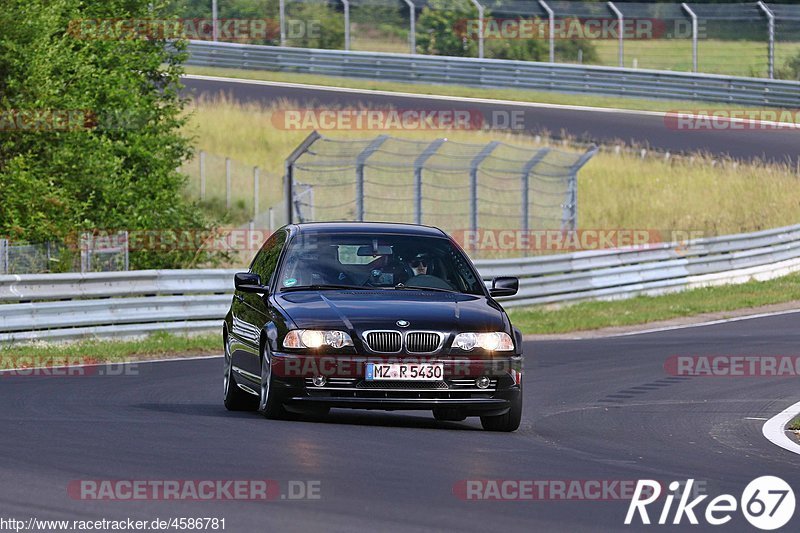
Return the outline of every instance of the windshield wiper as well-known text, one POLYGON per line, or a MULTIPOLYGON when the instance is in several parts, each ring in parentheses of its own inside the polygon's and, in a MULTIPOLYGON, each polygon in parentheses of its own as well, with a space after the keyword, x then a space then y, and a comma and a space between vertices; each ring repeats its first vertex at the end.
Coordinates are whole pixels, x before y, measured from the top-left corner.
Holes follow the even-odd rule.
POLYGON ((296 286, 287 287, 283 287, 281 291, 313 290, 331 290, 348 289, 346 290, 360 289, 360 287, 355 286, 351 285, 331 284, 314 284, 310 285, 296 286))

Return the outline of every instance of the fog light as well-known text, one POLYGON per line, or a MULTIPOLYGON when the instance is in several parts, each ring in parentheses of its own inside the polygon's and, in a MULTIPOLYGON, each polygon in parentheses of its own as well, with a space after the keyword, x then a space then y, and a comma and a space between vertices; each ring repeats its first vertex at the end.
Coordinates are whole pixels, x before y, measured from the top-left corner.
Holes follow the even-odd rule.
POLYGON ((476 380, 476 386, 481 389, 485 389, 489 387, 490 383, 490 379, 486 376, 483 376, 477 379, 476 380))
POLYGON ((326 377, 322 375, 317 375, 313 377, 312 381, 313 385, 317 387, 321 387, 325 385, 327 381, 326 377))

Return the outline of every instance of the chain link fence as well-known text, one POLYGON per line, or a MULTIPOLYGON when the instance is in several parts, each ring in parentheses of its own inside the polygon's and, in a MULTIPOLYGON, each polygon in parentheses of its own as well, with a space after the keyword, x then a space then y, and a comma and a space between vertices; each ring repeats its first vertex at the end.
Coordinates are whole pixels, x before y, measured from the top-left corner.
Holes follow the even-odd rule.
POLYGON ((326 137, 314 131, 286 161, 288 181, 287 201, 291 202, 292 219, 300 222, 342 220, 400 222, 433 225, 452 233, 487 229, 542 230, 574 230, 577 222, 577 173, 597 151, 594 145, 584 152, 570 152, 547 147, 531 149, 496 141, 485 144, 474 144, 451 141, 443 138, 422 142, 383 135, 360 140, 344 140, 326 137))
POLYGON ((800 79, 800 4, 766 2, 716 3, 589 2, 557 0, 454 0, 445 3, 420 0, 182 0, 173 2, 172 13, 184 17, 204 17, 217 22, 218 31, 209 39, 289 46, 402 53, 420 53, 419 41, 431 35, 440 41, 456 35, 462 42, 456 51, 448 49, 445 55, 467 55, 490 58, 547 61, 789 79, 800 79), (229 21, 261 18, 268 26, 264 38, 235 34, 229 21), (422 12, 438 12, 449 11, 433 28, 420 25, 422 12))
POLYGON ((129 266, 128 232, 98 234, 82 233, 75 242, 15 243, 5 239, 0 239, 0 275, 15 274, 28 274, 70 272, 94 272, 127 271, 129 266))

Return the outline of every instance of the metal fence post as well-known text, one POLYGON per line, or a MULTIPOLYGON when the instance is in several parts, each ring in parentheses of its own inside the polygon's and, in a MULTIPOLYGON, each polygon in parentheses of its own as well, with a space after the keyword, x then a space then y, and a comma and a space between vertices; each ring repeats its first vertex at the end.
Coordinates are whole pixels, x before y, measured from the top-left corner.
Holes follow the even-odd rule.
POLYGON ((345 51, 350 51, 350 5, 349 0, 341 0, 343 4, 344 12, 344 19, 345 41, 345 51))
POLYGON ((430 143, 416 159, 414 165, 415 186, 414 191, 414 201, 415 223, 422 224, 423 215, 422 206, 422 171, 425 163, 438 149, 447 139, 439 138, 430 143))
POLYGON ((501 142, 493 141, 486 145, 472 160, 470 166, 470 228, 473 235, 477 235, 478 223, 478 175, 479 166, 492 152, 501 142))
POLYGON ((218 41, 218 0, 212 0, 212 39, 214 42, 218 41))
POLYGON ((206 175, 205 156, 205 152, 201 150, 199 153, 199 162, 200 184, 200 197, 201 201, 204 201, 206 196, 206 175))
POLYGON ((479 21, 480 25, 478 39, 479 37, 479 47, 478 58, 484 58, 484 7, 476 0, 471 0, 471 1, 478 11, 479 21))
POLYGON ((381 135, 376 138, 366 147, 359 153, 356 159, 356 213, 356 221, 364 221, 364 167, 368 158, 389 138, 388 135, 381 135))
POLYGON ((226 157, 225 162, 226 186, 226 209, 229 210, 231 209, 231 159, 226 157))
POLYGON ((770 79, 774 79, 774 49, 775 27, 775 18, 774 14, 763 1, 759 1, 758 5, 767 17, 768 21, 768 37, 769 41, 768 46, 768 70, 770 79))
POLYGON ((523 167, 521 176, 522 182, 521 187, 522 191, 521 229, 526 233, 529 229, 529 220, 530 216, 529 209, 529 185, 530 175, 533 169, 541 160, 545 158, 551 149, 546 147, 538 150, 536 154, 532 158, 527 161, 523 167))
POLYGON ((254 197, 253 210, 253 217, 254 219, 258 216, 259 212, 259 204, 260 174, 259 167, 255 166, 253 170, 253 193, 254 197))
POLYGON ((409 41, 410 53, 415 55, 416 51, 415 20, 415 8, 414 3, 410 0, 404 0, 409 9, 409 24, 410 22, 409 41))
POLYGON ((624 68, 624 28, 623 30, 624 22, 624 17, 621 11, 615 6, 613 2, 609 1, 607 4, 610 10, 616 15, 618 22, 618 42, 619 66, 624 68))
POLYGON ((8 265, 9 245, 7 239, 0 239, 0 274, 8 274, 8 265))
POLYGON ((693 67, 693 72, 698 72, 698 19, 695 13, 686 3, 682 3, 681 6, 691 19, 692 23, 692 45, 693 67))
POLYGON ((123 262, 124 263, 123 267, 125 271, 129 271, 129 234, 127 230, 125 230, 120 233, 124 236, 123 262))
POLYGON ((286 211, 286 223, 289 224, 293 223, 294 216, 293 197, 293 184, 294 178, 293 174, 294 168, 294 164, 301 155, 306 152, 311 145, 318 140, 321 136, 315 129, 299 144, 287 158, 285 162, 284 189, 285 196, 284 196, 286 211))
POLYGON ((285 4, 285 0, 279 0, 279 15, 280 37, 280 46, 286 46, 287 39, 286 34, 286 21, 285 4))
POLYGON ((550 63, 555 62, 555 36, 554 38, 555 28, 554 11, 550 7, 544 0, 538 0, 541 7, 547 12, 548 16, 549 47, 549 59, 550 63))
POLYGON ((587 150, 568 170, 568 192, 566 202, 562 211, 562 231, 566 230, 575 231, 577 224, 577 173, 598 151, 597 145, 591 145, 587 150))

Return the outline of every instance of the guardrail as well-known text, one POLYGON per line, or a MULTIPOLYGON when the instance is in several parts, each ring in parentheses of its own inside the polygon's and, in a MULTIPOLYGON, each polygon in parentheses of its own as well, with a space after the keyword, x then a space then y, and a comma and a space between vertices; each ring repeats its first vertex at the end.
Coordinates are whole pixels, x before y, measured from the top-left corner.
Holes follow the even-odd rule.
POLYGON ((800 105, 800 83, 791 81, 654 70, 503 60, 311 49, 200 41, 189 41, 187 65, 290 72, 405 82, 443 84, 495 88, 512 88, 631 97, 724 102, 736 105, 757 105, 795 108, 800 105))
MULTIPOLYGON (((182 270, 72 274, 0 276, 0 301, 13 303, 0 304, 0 341, 61 340, 89 337, 108 337, 143 334, 163 330, 183 333, 218 329, 231 301, 233 270, 182 270)), ((532 258, 475 261, 484 280, 503 275, 519 276, 521 289, 516 296, 500 299, 505 307, 568 302, 597 299, 618 299, 644 294, 653 295, 705 286, 768 279, 800 270, 800 225, 752 233, 700 239, 684 244, 659 244, 646 249, 622 249, 580 252, 532 258)))

